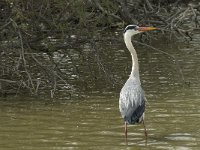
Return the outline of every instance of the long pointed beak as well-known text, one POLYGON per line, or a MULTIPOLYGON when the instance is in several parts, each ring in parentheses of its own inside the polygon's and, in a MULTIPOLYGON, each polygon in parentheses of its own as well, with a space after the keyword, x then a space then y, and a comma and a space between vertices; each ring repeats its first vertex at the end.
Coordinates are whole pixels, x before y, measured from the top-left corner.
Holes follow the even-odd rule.
POLYGON ((157 28, 153 27, 140 27, 139 26, 138 31, 144 31, 157 30, 157 28))

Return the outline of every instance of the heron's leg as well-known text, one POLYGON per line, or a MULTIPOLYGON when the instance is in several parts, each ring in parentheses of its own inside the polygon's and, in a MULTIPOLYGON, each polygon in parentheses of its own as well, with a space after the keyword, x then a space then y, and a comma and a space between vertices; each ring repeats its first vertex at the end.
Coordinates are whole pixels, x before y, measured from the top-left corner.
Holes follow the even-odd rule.
POLYGON ((127 122, 125 122, 125 137, 127 141, 127 122))
POLYGON ((147 132, 144 120, 143 118, 142 124, 143 122, 144 131, 145 137, 147 141, 147 132))

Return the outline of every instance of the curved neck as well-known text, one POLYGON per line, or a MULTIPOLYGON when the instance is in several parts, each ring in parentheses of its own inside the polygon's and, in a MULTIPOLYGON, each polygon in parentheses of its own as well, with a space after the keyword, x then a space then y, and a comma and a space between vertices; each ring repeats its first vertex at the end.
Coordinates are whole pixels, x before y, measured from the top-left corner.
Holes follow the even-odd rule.
POLYGON ((138 59, 137 54, 132 44, 131 39, 132 35, 128 34, 125 33, 124 38, 125 43, 127 47, 131 54, 132 58, 132 70, 130 76, 130 77, 134 77, 138 79, 139 81, 139 70, 138 59))

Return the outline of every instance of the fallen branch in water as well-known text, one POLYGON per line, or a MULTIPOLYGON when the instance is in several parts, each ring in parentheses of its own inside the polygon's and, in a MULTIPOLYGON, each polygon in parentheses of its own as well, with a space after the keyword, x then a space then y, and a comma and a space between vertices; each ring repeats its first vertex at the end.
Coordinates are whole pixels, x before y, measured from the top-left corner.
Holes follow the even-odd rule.
MULTIPOLYGON (((165 34, 167 39, 180 38, 184 38, 189 41, 192 40, 192 34, 194 30, 199 29, 200 25, 199 16, 200 18, 200 5, 197 0, 190 3, 185 1, 175 0, 176 1, 162 0, 157 1, 153 0, 118 0, 114 1, 100 0, 94 0, 76 1, 72 0, 64 1, 33 1, 24 0, 23 3, 19 0, 11 2, 9 1, 2 1, 1 4, 0 40, 1 44, 0 54, 1 58, 0 61, 1 65, 0 70, 0 83, 9 86, 3 86, 0 90, 4 91, 10 88, 18 94, 25 92, 36 95, 45 90, 49 92, 51 97, 54 97, 59 88, 66 87, 73 90, 73 85, 69 84, 72 76, 75 76, 75 80, 80 81, 85 84, 85 89, 90 86, 87 79, 96 81, 100 75, 104 75, 104 78, 108 80, 110 84, 115 84, 115 78, 105 60, 106 54, 103 54, 101 47, 97 45, 95 40, 101 41, 105 39, 98 39, 99 32, 107 33, 104 29, 122 29, 128 24, 135 24, 149 26, 153 26, 160 28, 161 32, 165 34), (77 61, 84 63, 87 67, 82 73, 80 65, 77 61), (90 75, 88 78, 83 72, 90 71, 90 75), (56 52, 61 55, 56 58, 54 58, 56 52), (84 49, 89 49, 90 53, 85 53, 84 49), (94 71, 95 67, 99 69, 94 71)), ((164 52, 143 43, 141 44, 167 56, 180 68, 176 58, 170 54, 164 52)), ((183 80, 184 78, 181 69, 179 69, 183 80)), ((146 35, 142 38, 154 38, 146 35)), ((110 42, 107 39, 106 43, 110 42)))
POLYGON ((137 43, 138 44, 149 48, 163 54, 171 59, 172 61, 176 66, 179 71, 179 72, 181 76, 182 81, 185 83, 186 81, 185 80, 185 76, 184 78, 183 72, 178 61, 176 57, 170 54, 159 49, 147 44, 134 40, 133 42, 137 43))

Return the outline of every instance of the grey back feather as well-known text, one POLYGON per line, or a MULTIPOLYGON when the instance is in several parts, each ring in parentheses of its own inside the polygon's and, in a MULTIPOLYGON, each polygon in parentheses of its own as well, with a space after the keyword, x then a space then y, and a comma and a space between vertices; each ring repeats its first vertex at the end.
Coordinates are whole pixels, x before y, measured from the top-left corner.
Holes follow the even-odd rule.
POLYGON ((120 93, 119 103, 119 107, 123 120, 130 124, 134 124, 138 122, 139 122, 140 117, 142 116, 145 110, 145 97, 143 89, 141 88, 140 81, 136 78, 132 76, 126 81, 126 82, 122 89, 120 93))

